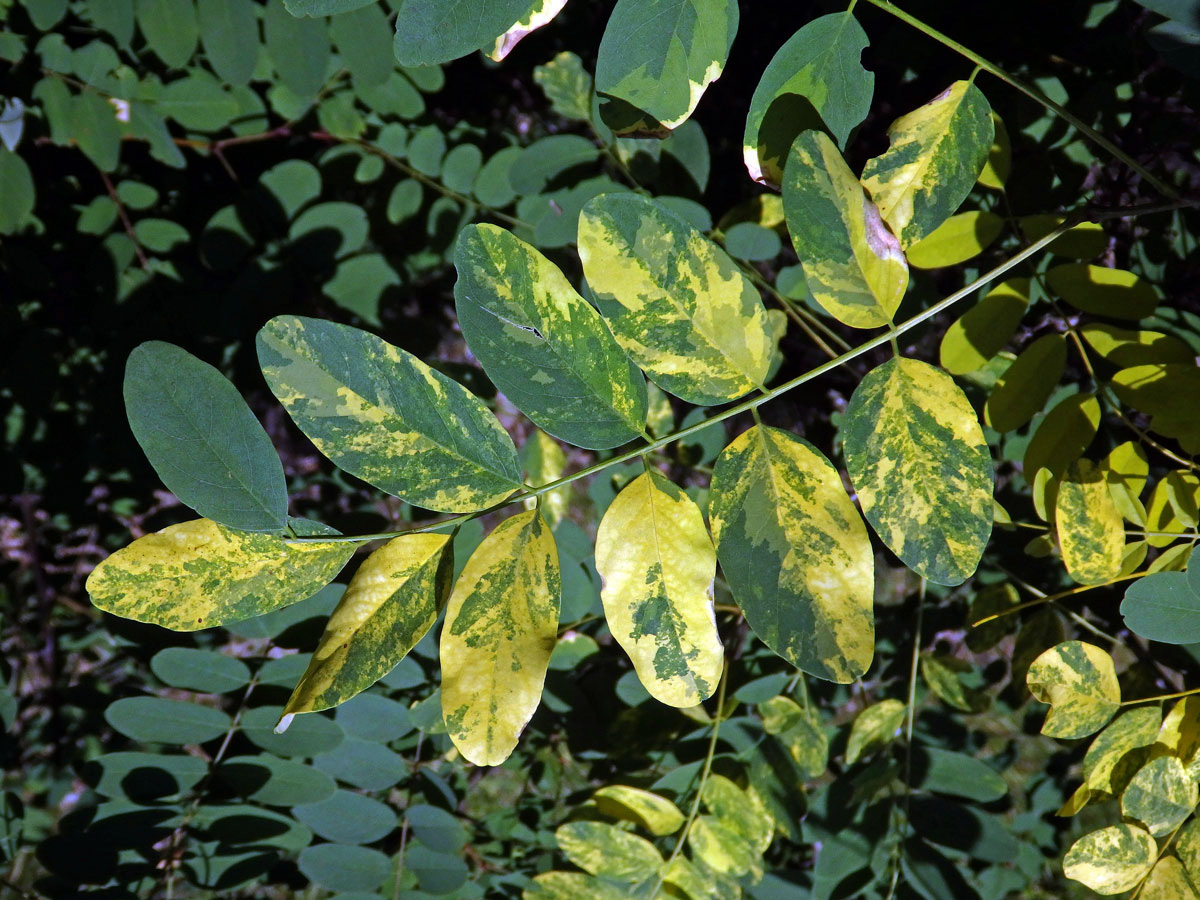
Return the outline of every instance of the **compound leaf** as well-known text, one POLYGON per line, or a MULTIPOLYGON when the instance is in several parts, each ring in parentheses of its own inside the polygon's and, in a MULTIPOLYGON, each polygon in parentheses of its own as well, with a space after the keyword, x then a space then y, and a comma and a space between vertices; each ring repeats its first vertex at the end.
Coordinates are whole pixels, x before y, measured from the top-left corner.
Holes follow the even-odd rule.
POLYGON ((809 443, 781 429, 756 426, 739 436, 721 454, 715 465, 710 494, 710 516, 720 564, 737 602, 757 635, 775 652, 808 673, 843 684, 852 681, 868 669, 874 653, 873 587, 874 583, 873 556, 869 536, 834 467, 809 443))
POLYGON ((739 22, 738 4, 717 0, 618 0, 608 21, 598 52, 595 81, 596 92, 618 100, 619 114, 602 105, 601 112, 617 134, 644 131, 674 130, 689 118, 708 85, 722 74, 739 22))
POLYGON ((656 471, 647 471, 622 490, 606 510, 596 535, 595 563, 602 580, 602 600, 610 631, 633 661, 638 677, 651 695, 664 704, 679 707, 693 707, 713 694, 722 674, 724 656, 715 618, 712 592, 716 569, 716 556, 699 507, 680 489, 656 471))
POLYGON ((459 277, 454 289, 458 319, 468 345, 496 386, 541 428, 563 440, 588 449, 609 449, 644 434, 647 411, 645 379, 619 346, 595 309, 577 293, 561 271, 538 251, 499 227, 484 224, 468 226, 460 234, 454 258, 459 277))
POLYGON ((797 138, 789 151, 783 178, 783 202, 788 229, 813 298, 831 315, 848 326, 868 328, 889 324, 908 286, 908 267, 898 242, 880 217, 880 212, 846 164, 833 141, 822 132, 806 131, 797 138))
POLYGON ((475 765, 499 765, 510 755, 520 734, 538 706, 547 669, 557 636, 561 590, 559 560, 554 538, 538 510, 530 510, 506 519, 490 533, 471 556, 451 593, 440 643, 442 666, 442 708, 447 730, 460 753, 475 765))
POLYGON ((1067 641, 1050 648, 1037 657, 1029 668, 1026 681, 1033 697, 1052 706, 1042 727, 1042 734, 1060 739, 1073 739, 1093 734, 1105 725, 1119 708, 1121 696, 1112 657, 1100 648, 1080 641, 1067 641))
POLYGON ((459 384, 400 349, 367 332, 326 321, 296 316, 280 316, 269 321, 260 331, 257 340, 259 361, 269 386, 302 431, 340 468, 414 505, 443 512, 474 512, 501 501, 521 485, 519 461, 511 438, 485 404, 459 384))
POLYGON ((873 370, 860 382, 847 407, 843 426, 846 464, 864 514, 888 547, 917 573, 938 584, 958 585, 974 572, 991 532, 993 516, 991 456, 971 403, 949 376, 927 363, 896 357, 873 370))
POLYGON ((930 234, 953 214, 973 187, 987 160, 994 135, 994 128, 986 98, 971 82, 957 81, 927 104, 895 121, 889 129, 890 147, 884 154, 868 161, 863 173, 863 182, 884 219, 905 249, 930 234))
POLYGON ((728 255, 693 226, 657 202, 632 193, 603 194, 587 202, 579 219, 578 243, 585 276, 618 343, 661 388, 695 405, 712 405, 740 397, 766 380, 773 347, 767 314, 755 288, 728 255))
POLYGON ((321 710, 337 706, 367 688, 392 670, 432 626, 449 591, 452 566, 449 535, 413 534, 396 537, 364 559, 330 617, 309 664, 282 712, 289 721, 292 714, 321 710))
POLYGON ((180 631, 191 631, 253 618, 311 596, 334 579, 353 553, 356 545, 349 542, 288 541, 278 536, 234 531, 205 518, 175 525, 141 538, 101 562, 88 578, 86 587, 95 606, 112 614, 180 631))
POLYGON ((131 351, 124 377, 124 400, 132 432, 164 484, 186 505, 220 524, 246 531, 282 531, 287 522, 288 494, 282 465, 269 437, 237 390, 218 370, 173 344, 150 340, 131 351))
POLYGON ((874 74, 863 68, 859 57, 870 41, 850 11, 818 17, 801 28, 778 50, 763 73, 751 101, 743 143, 744 161, 751 178, 762 183, 779 184, 782 179, 785 158, 796 136, 805 129, 827 127, 839 146, 844 147, 851 130, 866 118, 873 92, 874 74))

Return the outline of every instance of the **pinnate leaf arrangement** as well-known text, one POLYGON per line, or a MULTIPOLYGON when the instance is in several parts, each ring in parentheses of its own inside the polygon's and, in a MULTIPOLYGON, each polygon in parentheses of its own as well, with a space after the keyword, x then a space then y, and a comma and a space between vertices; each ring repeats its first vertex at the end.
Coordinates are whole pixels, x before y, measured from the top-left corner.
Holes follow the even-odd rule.
MULTIPOLYGON (((682 710, 711 741, 689 784, 673 790, 611 783, 553 834, 571 870, 543 872, 523 888, 525 897, 735 897, 761 879, 774 838, 799 839, 804 783, 827 777, 832 753, 854 777, 854 803, 900 783, 911 804, 895 804, 878 852, 821 829, 837 812, 825 809, 802 834, 829 855, 815 865, 826 891, 857 872, 872 885, 905 884, 922 897, 960 896, 961 866, 1005 862, 992 814, 954 802, 969 828, 937 830, 946 795, 985 805, 1008 791, 991 767, 972 756, 920 744, 913 733, 918 669, 931 696, 964 715, 984 715, 991 700, 969 663, 937 651, 913 655, 908 696, 865 703, 836 747, 813 705, 778 688, 758 697, 729 690, 730 668, 744 648, 732 625, 741 621, 785 664, 791 683, 860 684, 876 659, 880 559, 899 559, 919 593, 953 590, 973 579, 998 530, 1016 527, 995 496, 997 448, 1034 422, 1015 461, 1041 523, 1026 552, 1052 558, 1073 587, 1021 604, 1011 584, 989 584, 972 606, 978 639, 1017 609, 1128 581, 1120 613, 1132 634, 1169 645, 1200 643, 1200 570, 1186 567, 1200 521, 1196 346, 1162 324, 1158 289, 1137 274, 1093 262, 1104 245, 1103 222, 1138 211, 1050 210, 1015 218, 1000 203, 1010 165, 1008 135, 979 84, 999 73, 1178 204, 1173 191, 1056 103, 966 51, 963 77, 886 127, 887 149, 856 172, 847 161, 870 112, 875 79, 859 58, 870 38, 851 9, 810 20, 782 45, 749 101, 742 151, 748 178, 767 187, 756 209, 715 228, 685 203, 611 180, 562 208, 563 222, 531 225, 482 203, 459 229, 452 252, 456 317, 471 357, 526 422, 507 430, 492 404, 449 375, 371 331, 306 316, 279 315, 262 325, 255 344, 263 379, 294 424, 336 468, 417 509, 405 531, 355 535, 290 515, 285 472, 265 430, 220 371, 168 342, 144 342, 129 356, 123 389, 131 429, 165 486, 200 517, 139 538, 101 562, 86 583, 94 606, 117 616, 188 632, 252 620, 316 595, 364 550, 286 704, 256 726, 283 734, 352 699, 389 674, 440 622, 440 722, 458 754, 477 766, 502 766, 539 708, 550 663, 587 623, 566 617, 575 565, 559 538, 572 516, 592 535, 604 624, 653 702, 682 710), (772 402, 840 367, 875 360, 838 411, 837 434, 805 437, 763 421, 772 402), (740 702, 780 753, 776 777, 801 787, 773 793, 755 771, 733 779, 713 766, 715 746, 740 702), (791 239, 799 294, 768 283, 735 233, 742 241, 791 239), (941 300, 932 300, 925 270, 949 270, 1012 238, 1007 257, 941 300), (944 328, 937 365, 905 350, 900 337, 978 294, 982 298, 944 328), (693 478, 663 450, 719 433, 726 421, 740 429, 693 478), (781 340, 796 328, 830 360, 784 379, 781 340), (571 484, 621 475, 597 522, 571 506, 571 484), (1128 422, 1136 438, 1100 451, 1102 420, 1128 422), (1076 353, 1093 380, 1069 392, 1059 383, 1076 353), (484 515, 492 530, 471 546, 455 539, 484 515), (1149 453, 1173 462, 1152 486, 1149 453), (973 828, 994 845, 967 845, 973 828), (700 409, 676 427, 676 409, 700 409)), ((1061 862, 1066 875, 1096 892, 1195 897, 1200 883, 1200 820, 1194 820, 1200 764, 1200 707, 1188 690, 1123 700, 1122 655, 1040 623, 1016 638, 1026 686, 1048 709, 1040 731, 1063 742, 1090 738, 1079 787, 1057 810, 1064 816, 1113 800, 1111 823, 1080 835, 1061 862)), ((564 118, 589 122, 604 148, 678 138, 732 51, 740 17, 733 0, 618 0, 599 43, 595 79, 569 54, 539 68, 539 82, 564 118)), ((384 36, 384 58, 346 56, 354 82, 387 81, 395 65, 432 67, 480 50, 497 61, 562 10, 563 0, 409 0, 394 7, 394 45, 381 9, 360 0, 274 0, 261 10, 267 43, 308 40, 315 21, 337 33, 384 36)), ((186 65, 198 38, 163 24, 138 4, 140 28, 166 64, 186 65)), ((199 115, 200 104, 172 84, 144 115, 199 115)), ((279 74, 297 94, 318 90, 323 74, 278 57, 279 74)), ((253 66, 212 46, 209 61, 223 79, 246 82, 253 66)), ((260 16, 235 2, 197 4, 207 42, 206 15, 260 16)), ((592 140, 565 134, 547 153, 596 155, 592 140)), ((20 156, 0 148, 5 185, 29 181, 20 156)), ((226 727, 209 709, 188 720, 201 741, 226 727)), ((23 219, 19 190, 0 203, 6 229, 23 219)), ((108 150, 94 135, 79 147, 111 172, 108 150)), ((540 176, 514 167, 513 186, 540 176)), ((863 5, 912 18, 880 0, 863 5)))

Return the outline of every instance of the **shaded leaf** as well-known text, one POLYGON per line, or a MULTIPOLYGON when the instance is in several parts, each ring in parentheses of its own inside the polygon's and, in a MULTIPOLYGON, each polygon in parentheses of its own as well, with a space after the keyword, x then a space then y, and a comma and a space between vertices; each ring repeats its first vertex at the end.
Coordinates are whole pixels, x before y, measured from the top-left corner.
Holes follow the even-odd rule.
POLYGON ((1044 406, 1063 374, 1066 362, 1066 340, 1061 334, 1053 333, 1042 336, 1025 348, 999 379, 988 399, 984 412, 984 421, 991 427, 1001 432, 1013 431, 1026 423, 1044 406))
POLYGON ((940 363, 950 374, 959 375, 978 370, 1002 350, 1015 333, 1029 303, 1030 278, 1015 278, 1000 284, 950 326, 944 334, 940 348, 940 363))

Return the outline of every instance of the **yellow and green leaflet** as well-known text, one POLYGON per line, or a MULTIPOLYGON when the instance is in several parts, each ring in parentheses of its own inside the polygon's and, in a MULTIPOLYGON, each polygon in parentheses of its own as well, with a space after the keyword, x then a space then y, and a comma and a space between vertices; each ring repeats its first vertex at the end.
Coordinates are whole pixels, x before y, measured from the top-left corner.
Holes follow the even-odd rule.
POLYGON ((902 702, 894 699, 885 699, 862 710, 852 724, 845 751, 845 763, 850 765, 890 744, 904 719, 906 707, 902 702))
POLYGON ((1056 503, 1055 524, 1065 566, 1071 577, 1081 584, 1101 584, 1119 575, 1125 542, 1123 518, 1114 504, 1102 471, 1096 464, 1086 459, 1079 459, 1069 465, 1060 480, 1056 503))
POLYGON ((1119 894, 1136 887, 1150 872, 1157 858, 1157 845, 1150 833, 1135 825, 1123 824, 1106 827, 1085 835, 1075 842, 1065 855, 1063 862, 1064 874, 1100 894, 1107 895, 1119 894))
POLYGON ((88 577, 86 585, 94 606, 118 616, 158 625, 177 631, 192 631, 254 618, 311 596, 334 579, 352 555, 357 545, 346 542, 290 542, 279 536, 231 530, 204 518, 175 525, 141 538, 102 561, 88 577))
POLYGON ((868 161, 864 169, 862 181, 885 221, 905 249, 928 236, 954 213, 975 184, 987 161, 994 135, 990 108, 984 95, 973 83, 957 81, 927 104, 895 121, 888 130, 891 145, 885 153, 868 161))
POLYGON ((1027 423, 1043 407, 1062 377, 1066 363, 1066 340, 1061 334, 1053 333, 1041 337, 1022 350, 1016 359, 1001 376, 989 397, 984 410, 984 421, 991 427, 1001 432, 1012 431, 1027 423))
POLYGON ((1026 678, 1027 686, 1035 698, 1052 706, 1041 730, 1043 735, 1064 739, 1080 738, 1096 732, 1107 724, 1120 706, 1121 694, 1112 657, 1097 646, 1079 641, 1066 641, 1046 650, 1030 665, 1026 678))
MULTIPOLYGON (((529 485, 540 487, 551 483, 562 477, 566 467, 566 456, 560 444, 543 431, 534 428, 521 449, 520 460, 529 485)), ((540 502, 543 513, 552 528, 557 526, 567 514, 569 507, 569 488, 565 486, 550 491, 540 497, 530 497, 523 501, 525 509, 535 509, 540 502)))
POLYGON ((753 873, 761 875, 762 858, 751 843, 722 819, 709 815, 700 815, 694 821, 688 832, 687 843, 695 858, 716 872, 737 876, 753 873))
POLYGON ((968 661, 947 655, 926 653, 920 656, 920 669, 924 680, 932 692, 944 702, 955 708, 968 713, 977 713, 987 709, 991 702, 991 697, 983 690, 971 687, 964 681, 964 676, 974 672, 974 667, 968 661))
POLYGON ((1181 828, 1175 842, 1175 850, 1187 873, 1193 883, 1200 881, 1200 819, 1193 818, 1181 828))
POLYGON ((708 85, 721 76, 739 23, 738 4, 715 0, 618 0, 608 21, 598 51, 595 82, 596 92, 632 109, 618 118, 602 108, 607 123, 619 133, 673 130, 688 120, 708 85))
POLYGON ((458 320, 469 347, 495 385, 538 426, 562 440, 589 449, 610 449, 645 433, 647 397, 644 377, 622 350, 594 308, 578 294, 560 270, 537 250, 496 225, 468 225, 460 234, 454 255, 458 278, 454 288, 458 320))
POLYGON ((848 326, 870 328, 889 324, 908 286, 908 267, 897 240, 880 217, 879 211, 846 164, 836 146, 823 132, 805 131, 795 140, 787 156, 782 189, 788 229, 813 297, 831 315, 848 326))
POLYGON ((769 323, 758 292, 730 257, 696 228, 659 203, 634 193, 602 194, 586 203, 579 220, 578 243, 585 276, 618 343, 660 388, 696 405, 711 405, 737 399, 766 381, 773 348, 769 323))
POLYGON ((594 792, 593 801, 601 812, 614 818, 631 820, 657 837, 675 833, 683 823, 685 817, 675 804, 660 795, 638 788, 622 785, 608 785, 594 792))
POLYGON ((283 710, 283 716, 331 708, 347 700, 390 672, 431 628, 449 592, 452 566, 449 535, 413 534, 396 537, 370 555, 358 569, 328 621, 310 663, 283 710))
POLYGON ((979 175, 978 184, 996 190, 1002 190, 1011 171, 1011 142, 1005 125, 1000 117, 992 110, 991 117, 994 128, 994 138, 988 153, 987 161, 979 175))
POLYGON ((517 43, 529 34, 553 20, 566 4, 567 0, 533 0, 529 4, 528 11, 506 31, 497 38, 487 54, 493 61, 500 62, 510 53, 517 43))
POLYGON ((923 269, 931 269, 957 265, 981 253, 999 237, 1004 228, 1004 220, 994 213, 983 211, 971 211, 954 215, 947 219, 932 232, 908 248, 906 254, 910 266, 923 269))
POLYGON ((1158 290, 1129 271, 1079 263, 1056 266, 1046 272, 1046 281, 1049 287, 1071 305, 1085 312, 1121 319, 1136 320, 1152 315, 1159 301, 1158 290))
POLYGON ((759 796, 753 789, 744 790, 724 776, 713 773, 705 783, 701 795, 705 808, 724 825, 736 833, 749 844, 756 854, 763 854, 771 843, 774 831, 774 822, 759 796))
POLYGON ((851 131, 868 116, 875 75, 862 66, 860 55, 869 43, 867 35, 849 11, 817 17, 793 34, 776 53, 762 75, 752 97, 743 140, 743 158, 749 174, 755 181, 777 185, 781 182, 786 155, 794 139, 801 131, 826 125, 840 146, 844 146, 851 131))
POLYGON ((669 895, 678 896, 680 892, 691 900, 715 900, 723 896, 710 869, 693 863, 682 855, 673 859, 664 876, 664 882, 679 889, 669 895))
POLYGON ((1113 797, 1119 796, 1130 779, 1147 756, 1158 735, 1162 718, 1161 710, 1155 705, 1131 708, 1113 720, 1093 741, 1084 757, 1082 772, 1085 786, 1113 797))
POLYGON ((554 833, 559 846, 570 861, 591 874, 623 882, 632 883, 654 877, 663 862, 658 850, 646 839, 607 823, 588 821, 578 821, 562 825, 554 833))
POLYGON ((1149 461, 1145 450, 1137 441, 1127 441, 1113 449, 1101 465, 1107 483, 1114 502, 1125 518, 1131 522, 1141 524, 1146 522, 1146 511, 1139 498, 1145 487, 1149 470, 1149 461))
POLYGON ((1135 820, 1144 826, 1152 835, 1159 836, 1169 834, 1191 815, 1200 797, 1195 779, 1186 771, 1183 762, 1175 756, 1159 756, 1144 764, 1127 784, 1121 797, 1121 812, 1124 817, 1135 820))
POLYGON ((508 757, 539 703, 549 660, 556 641, 561 591, 558 553, 552 533, 536 509, 507 518, 487 536, 467 562, 450 596, 440 642, 443 716, 452 741, 465 758, 476 765, 499 765, 508 757))
POLYGON ((650 694, 662 703, 678 707, 693 707, 713 694, 721 677, 724 655, 714 615, 712 590, 716 569, 716 555, 699 508, 681 489, 652 469, 627 485, 608 507, 596 533, 595 563, 602 580, 601 596, 610 631, 632 660, 639 678, 650 694))
POLYGON ((1189 771, 1194 770, 1200 762, 1200 695, 1192 695, 1180 699, 1164 719, 1160 730, 1155 741, 1155 753, 1164 752, 1178 758, 1189 771))
POLYGON ((563 50, 545 64, 533 67, 533 80, 540 86, 555 111, 566 118, 581 121, 589 121, 591 117, 593 88, 591 75, 584 69, 581 58, 577 54, 563 50))
POLYGON ((757 705, 757 709, 763 720, 763 728, 769 734, 775 735, 787 750, 804 778, 815 779, 825 772, 828 762, 828 739, 811 710, 805 710, 786 696, 777 696, 757 705))
POLYGON ((769 648, 808 673, 843 684, 852 681, 868 669, 874 654, 874 561, 869 536, 835 469, 811 444, 785 431, 757 425, 739 436, 723 451, 715 464, 710 493, 710 518, 720 564, 736 600, 751 627, 769 648))
POLYGON ((940 363, 950 374, 959 375, 978 370, 1002 350, 1015 333, 1029 303, 1030 278, 1015 278, 1000 284, 950 326, 944 334, 940 348, 940 363))
POLYGON ((579 872, 567 872, 551 871, 533 877, 535 888, 524 890, 522 894, 523 900, 605 900, 629 900, 628 889, 579 872))
POLYGON ((278 316, 261 328, 257 340, 259 361, 269 387, 300 428, 327 457, 344 470, 412 504, 441 512, 475 512, 497 503, 522 485, 517 455, 512 440, 484 403, 463 387, 406 352, 365 331, 321 320, 295 316, 278 316))
POLYGON ((991 533, 993 514, 991 457, 978 420, 968 399, 949 376, 925 362, 897 357, 872 370, 859 385, 847 406, 843 426, 846 465, 864 514, 887 546, 914 571, 937 584, 958 585, 974 572, 991 533))
POLYGON ((1166 856, 1159 859, 1145 882, 1140 896, 1145 900, 1196 900, 1199 896, 1181 862, 1177 857, 1166 856))

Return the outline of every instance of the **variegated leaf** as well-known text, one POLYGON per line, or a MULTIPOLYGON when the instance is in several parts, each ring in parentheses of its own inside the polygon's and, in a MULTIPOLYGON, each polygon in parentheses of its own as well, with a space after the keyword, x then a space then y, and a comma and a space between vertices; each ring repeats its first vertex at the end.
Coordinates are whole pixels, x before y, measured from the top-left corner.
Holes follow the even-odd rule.
POLYGON ((556 641, 561 594, 559 560, 554 538, 537 509, 509 517, 493 530, 470 557, 450 596, 440 642, 443 716, 452 741, 465 758, 476 765, 500 765, 515 748, 518 737, 539 704, 549 660, 556 641))
POLYGON ((712 593, 717 558, 700 509, 682 490, 652 469, 629 484, 607 508, 596 534, 595 565, 602 579, 601 595, 610 631, 633 661, 639 679, 653 697, 665 704, 678 707, 692 707, 712 695, 721 677, 724 656, 714 614, 712 593))
POLYGON ((1121 797, 1121 811, 1123 816, 1141 823, 1152 835, 1159 836, 1170 834, 1192 814, 1200 797, 1195 779, 1186 771, 1183 762, 1175 756, 1160 756, 1145 763, 1130 780, 1121 797))
POLYGON ((670 131, 688 120, 708 85, 722 74, 739 22, 738 5, 720 0, 619 0, 609 18, 598 52, 595 83, 597 93, 615 100, 621 111, 600 108, 607 123, 618 133, 670 131))
POLYGON ((1071 577, 1081 584, 1100 584, 1115 578, 1120 572, 1125 543, 1124 520, 1113 501, 1102 470, 1090 460, 1079 459, 1069 465, 1059 482, 1055 511, 1055 524, 1065 566, 1071 577))
POLYGON ((906 710, 905 704, 889 697, 862 710, 854 720, 846 745, 845 760, 847 765, 851 765, 866 756, 877 751, 891 743, 903 721, 906 710))
POLYGON ((881 218, 879 211, 846 164, 834 143, 823 132, 805 131, 793 143, 786 162, 782 189, 787 225, 795 249, 801 261, 809 290, 818 303, 831 315, 848 326, 870 328, 889 324, 908 286, 908 267, 898 242, 881 218))
POLYGON ((532 0, 526 13, 506 31, 497 38, 487 54, 494 62, 502 61, 523 38, 552 21, 566 4, 567 0, 532 0))
POLYGON ((282 712, 286 718, 293 714, 327 709, 346 701, 390 672, 429 630, 449 592, 453 561, 449 535, 413 534, 396 537, 370 555, 358 569, 328 621, 309 665, 282 712))
POLYGON ((278 536, 231 530, 205 518, 174 525, 141 538, 102 561, 89 575, 86 586, 94 605, 112 614, 180 631, 191 631, 253 618, 311 596, 334 579, 357 548, 353 542, 294 542, 278 536))
POLYGON ((863 182, 884 219, 905 249, 928 235, 951 216, 967 196, 983 169, 994 137, 994 127, 986 98, 973 83, 957 81, 927 104, 895 121, 889 129, 890 147, 884 154, 868 161, 863 173, 863 182))
POLYGON ((573 863, 591 874, 627 883, 634 883, 654 876, 664 861, 654 846, 644 838, 607 823, 588 821, 577 821, 561 825, 554 834, 560 848, 573 863))
POLYGON ((458 384, 406 352, 367 332, 326 321, 296 316, 278 316, 262 327, 257 339, 260 364, 270 388, 303 432, 340 468, 415 505, 442 512, 474 512, 499 502, 522 484, 514 442, 482 401, 458 384))
POLYGON ((660 388, 696 405, 711 405, 735 399, 764 384, 770 364, 773 345, 767 315, 757 291, 729 256, 690 224, 659 203, 633 193, 604 194, 589 201, 580 216, 578 242, 586 279, 618 343, 660 388))
POLYGON ((466 342, 492 381, 522 411, 540 427, 562 440, 590 449, 610 449, 645 433, 647 394, 643 376, 623 352, 594 308, 577 293, 559 269, 537 250, 495 225, 469 225, 460 233, 454 258, 459 277, 454 289, 458 318, 466 342))
POLYGON ((829 680, 846 683, 866 672, 874 652, 873 587, 873 556, 867 532, 834 467, 808 442, 779 429, 757 426, 740 435, 721 454, 715 465, 710 494, 710 518, 722 569, 746 620, 768 647, 804 671, 829 680))
POLYGON ((1100 648, 1080 641, 1066 641, 1046 650, 1030 665, 1026 678, 1027 686, 1035 698, 1052 706, 1042 727, 1042 733, 1050 737, 1073 739, 1093 734, 1105 725, 1120 707, 1121 694, 1112 657, 1100 648))
POLYGON ((533 887, 522 892, 522 900, 580 900, 585 897, 589 900, 629 900, 628 890, 592 876, 577 872, 549 871, 533 877, 533 887))
POLYGON ((915 572, 938 584, 958 585, 974 572, 991 533, 993 514, 991 457, 978 420, 966 396, 949 376, 927 363, 896 357, 871 371, 857 387, 847 407, 843 425, 846 464, 864 514, 888 547, 915 572))
POLYGON ((1157 844, 1149 833, 1136 825, 1122 824, 1107 827, 1087 834, 1077 840, 1067 852, 1063 860, 1063 870, 1067 877, 1080 882, 1098 894, 1111 895, 1122 893, 1135 887, 1150 873, 1158 854, 1157 844))
POLYGON ((629 819, 656 836, 663 836, 674 833, 683 824, 685 817, 675 804, 663 797, 650 791, 624 785, 606 785, 594 793, 593 800, 600 811, 614 818, 629 819))
POLYGON ((1140 896, 1142 900, 1200 900, 1199 896, 1180 859, 1176 857, 1164 856, 1159 859, 1145 882, 1140 896))

